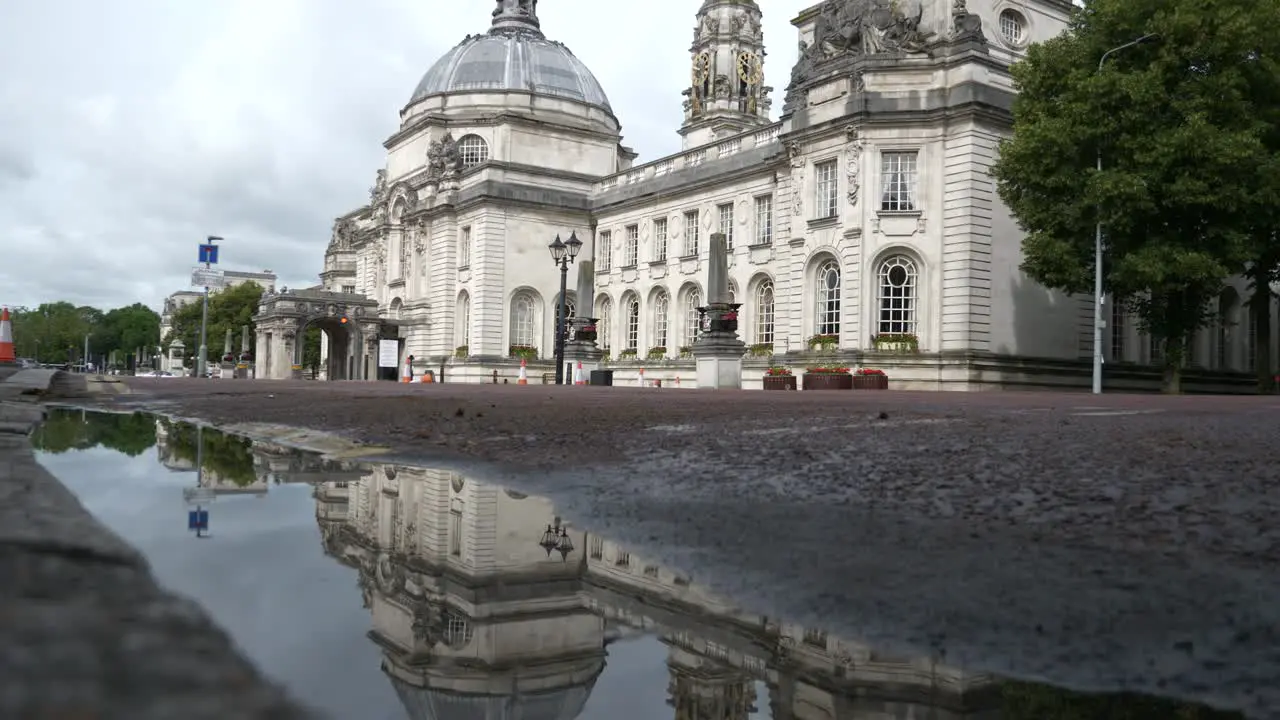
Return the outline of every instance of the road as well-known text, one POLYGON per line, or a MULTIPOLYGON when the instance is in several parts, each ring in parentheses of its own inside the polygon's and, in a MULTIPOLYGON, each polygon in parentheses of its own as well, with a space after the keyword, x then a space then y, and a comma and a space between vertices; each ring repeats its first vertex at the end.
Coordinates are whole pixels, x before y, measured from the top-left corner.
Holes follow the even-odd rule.
POLYGON ((643 548, 759 612, 780 614, 905 653, 934 653, 963 666, 1095 690, 1128 688, 1251 709, 1260 717, 1280 717, 1280 472, 1276 462, 1280 397, 1181 397, 1031 393, 753 392, 622 388, 130 379, 129 391, 102 400, 118 408, 147 407, 219 423, 272 423, 332 432, 382 447, 406 463, 448 467, 556 499, 571 521, 643 548))

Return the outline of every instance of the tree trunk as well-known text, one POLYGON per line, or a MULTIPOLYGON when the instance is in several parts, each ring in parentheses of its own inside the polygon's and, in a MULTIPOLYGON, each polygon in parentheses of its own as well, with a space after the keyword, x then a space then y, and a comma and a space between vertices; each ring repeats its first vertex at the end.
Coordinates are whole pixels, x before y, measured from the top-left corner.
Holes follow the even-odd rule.
POLYGON ((1162 384, 1161 392, 1164 394, 1176 395, 1181 393, 1181 368, 1180 363, 1166 361, 1163 371, 1162 384))
POLYGON ((1276 391, 1271 353, 1271 293, 1267 284, 1264 282, 1255 289, 1250 301, 1255 327, 1255 355, 1254 360, 1259 393, 1270 393, 1276 391))

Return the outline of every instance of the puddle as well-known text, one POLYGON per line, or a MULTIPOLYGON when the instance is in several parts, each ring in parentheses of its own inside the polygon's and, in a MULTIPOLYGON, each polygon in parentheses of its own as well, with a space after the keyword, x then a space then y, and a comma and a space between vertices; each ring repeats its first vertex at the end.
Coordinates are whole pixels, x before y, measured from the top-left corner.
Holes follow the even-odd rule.
POLYGON ((371 719, 676 720, 841 720, 999 718, 1010 720, 1214 720, 1244 717, 1174 701, 1129 695, 1088 695, 966 671, 934 657, 901 657, 782 618, 749 613, 707 590, 698 579, 562 520, 551 502, 445 471, 331 459, 155 417, 56 410, 32 437, 41 462, 68 485, 90 511, 145 554, 163 586, 198 600, 250 658, 296 697, 334 718, 371 719), (189 514, 196 504, 209 515, 207 531, 188 530, 189 514))

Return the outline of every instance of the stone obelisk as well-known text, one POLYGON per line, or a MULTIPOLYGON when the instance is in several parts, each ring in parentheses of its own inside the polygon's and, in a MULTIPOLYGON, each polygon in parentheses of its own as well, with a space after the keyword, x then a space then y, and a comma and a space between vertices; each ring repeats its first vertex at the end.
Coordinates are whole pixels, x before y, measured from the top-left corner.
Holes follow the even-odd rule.
POLYGON ((253 358, 250 351, 249 336, 249 329, 248 325, 242 326, 241 341, 241 349, 237 361, 235 375, 236 379, 248 379, 252 377, 253 358))
POLYGON ((727 241, 724 233, 711 233, 709 241, 709 253, 707 290, 708 304, 700 309, 701 329, 692 347, 692 353, 695 358, 697 384, 699 388, 727 389, 742 389, 742 360, 747 347, 737 334, 739 304, 730 302, 727 241))
POLYGON ((579 271, 577 289, 577 315, 568 321, 570 335, 565 344, 564 355, 568 368, 565 376, 569 383, 574 383, 579 362, 582 366, 582 378, 589 378, 591 371, 598 368, 603 353, 597 344, 597 318, 586 316, 594 311, 594 266, 592 260, 578 260, 579 271))
POLYGON ((233 332, 231 328, 227 328, 225 333, 224 350, 220 360, 220 368, 221 378, 228 379, 234 377, 235 367, 234 357, 232 351, 233 332))

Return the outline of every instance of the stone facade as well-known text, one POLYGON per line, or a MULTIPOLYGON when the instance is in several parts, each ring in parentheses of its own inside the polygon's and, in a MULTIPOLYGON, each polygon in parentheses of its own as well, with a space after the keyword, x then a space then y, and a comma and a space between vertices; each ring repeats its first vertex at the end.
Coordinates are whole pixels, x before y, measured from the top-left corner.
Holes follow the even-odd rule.
MULTIPOLYGON (((531 355, 541 370, 552 355, 559 277, 545 246, 558 235, 583 237, 597 273, 594 298, 569 297, 572 312, 599 318, 599 341, 621 384, 659 376, 692 380, 695 309, 705 298, 707 238, 714 231, 730 235, 730 278, 750 355, 743 380, 752 387, 767 363, 801 365, 820 347, 842 363, 891 368, 897 387, 970 389, 1020 385, 1086 386, 1092 349, 1092 297, 1069 297, 1040 287, 1020 272, 1022 233, 998 197, 988 171, 1010 129, 1014 92, 1008 68, 1032 44, 1062 32, 1071 9, 1068 0, 834 0, 803 10, 794 20, 800 48, 778 121, 769 120, 771 88, 763 85, 764 44, 759 6, 750 0, 705 0, 696 12, 689 87, 684 89, 683 152, 641 165, 621 142, 621 127, 595 79, 565 46, 544 39, 534 5, 499 1, 490 34, 466 38, 427 74, 402 116, 365 205, 337 219, 321 277, 325 290, 367 296, 420 366, 448 366, 454 381, 513 379, 518 354, 531 355), (523 59, 499 78, 464 66, 474 47, 523 59), (556 66, 563 86, 541 90, 530 62, 556 66)), ((1236 300, 1222 326, 1199 344, 1194 366, 1247 372, 1250 336, 1236 300)), ((1107 332, 1109 361, 1127 363, 1124 373, 1108 373, 1133 387, 1155 384, 1159 377, 1131 319, 1118 315, 1107 332)), ((1225 380, 1248 384, 1242 372, 1225 380)))

